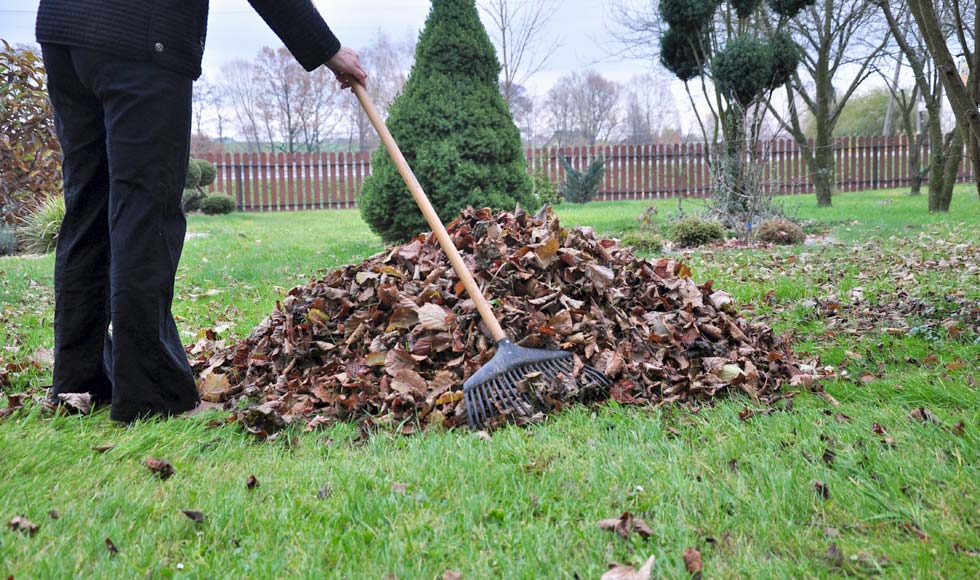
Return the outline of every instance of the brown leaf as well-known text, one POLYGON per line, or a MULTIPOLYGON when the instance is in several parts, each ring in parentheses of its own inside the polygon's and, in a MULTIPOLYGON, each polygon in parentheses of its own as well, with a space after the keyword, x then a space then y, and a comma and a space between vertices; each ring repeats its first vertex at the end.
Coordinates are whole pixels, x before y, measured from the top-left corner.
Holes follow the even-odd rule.
POLYGON ((958 436, 962 436, 965 431, 965 423, 961 420, 952 427, 951 431, 954 435, 958 436))
POLYGON ((635 532, 641 536, 641 538, 646 539, 653 535, 653 530, 642 519, 636 518, 628 512, 624 512, 620 517, 609 519, 599 521, 597 525, 601 529, 614 531, 624 539, 628 539, 631 533, 635 532))
POLYGON ((90 447, 92 450, 98 453, 105 453, 109 451, 115 447, 115 443, 107 443, 109 444, 104 444, 90 447))
POLYGON ((683 558, 687 571, 692 574, 699 574, 702 570, 703 566, 701 554, 695 547, 688 547, 683 554, 683 558))
POLYGON ((224 374, 215 373, 211 373, 201 382, 198 388, 199 394, 202 399, 209 402, 216 403, 222 402, 224 397, 231 387, 228 377, 224 374))
POLYGON ((114 543, 110 538, 106 537, 105 542, 107 548, 110 554, 118 554, 119 550, 114 543))
POLYGON ((196 523, 199 524, 204 522, 205 518, 204 514, 202 512, 195 510, 182 510, 182 513, 187 517, 196 523))
POLYGON ((85 415, 91 412, 91 393, 60 393, 58 396, 59 402, 70 410, 70 412, 85 415))
POLYGON ((259 485, 259 481, 257 479, 254 475, 250 475, 246 481, 246 485, 247 489, 251 490, 255 488, 259 485))
POLYGON ((941 424, 941 420, 927 408, 923 407, 912 409, 908 417, 910 420, 914 420, 921 423, 929 423, 938 425, 941 424))
POLYGON ((447 312, 443 307, 432 303, 426 303, 416 310, 419 322, 422 327, 428 330, 443 331, 449 329, 452 318, 452 314, 447 312))
POLYGON ((463 576, 460 572, 452 570, 446 570, 442 576, 442 580, 462 580, 463 576))
POLYGON ((427 389, 427 382, 419 374, 412 370, 404 369, 396 373, 390 384, 391 390, 401 393, 422 396, 427 389))
POLYGON ((738 416, 741 421, 746 421, 755 415, 755 411, 745 406, 742 411, 738 413, 738 416))
POLYGON ((650 580, 652 572, 653 565, 655 561, 655 556, 650 556, 640 569, 615 563, 610 565, 610 569, 601 576, 600 580, 650 580))
POLYGON ((913 522, 900 522, 899 527, 909 533, 914 535, 919 538, 923 542, 929 542, 929 537, 918 525, 913 522))
POLYGON ((49 512, 49 516, 52 520, 56 520, 59 519, 60 515, 58 511, 56 510, 50 510, 49 512))
POLYGON ((824 482, 819 480, 814 482, 813 487, 814 491, 825 500, 828 500, 830 495, 829 486, 824 482))
POLYGON ((319 490, 317 494, 317 498, 321 500, 325 499, 331 495, 332 495, 332 488, 329 483, 325 483, 319 490))
POLYGON ((163 459, 151 458, 146 458, 145 463, 149 470, 163 480, 167 479, 174 475, 175 471, 173 467, 169 461, 163 459))
POLYGON ((826 557, 830 565, 834 568, 839 568, 843 565, 844 559, 843 555, 836 543, 831 542, 826 553, 826 557))
POLYGON ((22 516, 16 516, 7 523, 7 527, 16 532, 21 532, 26 534, 32 538, 39 530, 39 526, 22 516))
POLYGON ((404 494, 407 490, 410 484, 400 482, 394 482, 391 486, 392 491, 404 494))

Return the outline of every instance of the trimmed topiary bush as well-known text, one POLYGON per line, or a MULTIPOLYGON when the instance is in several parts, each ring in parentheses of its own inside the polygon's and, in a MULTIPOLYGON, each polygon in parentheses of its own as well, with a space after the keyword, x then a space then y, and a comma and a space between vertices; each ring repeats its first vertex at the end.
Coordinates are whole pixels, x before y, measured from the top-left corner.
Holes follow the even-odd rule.
POLYGON ((201 202, 207 197, 207 194, 197 188, 192 189, 184 189, 182 196, 182 206, 185 213, 188 213, 199 210, 201 202))
POLYGON ((201 167, 193 160, 189 160, 187 170, 185 181, 185 188, 189 189, 197 187, 201 180, 201 167))
POLYGON ((63 195, 52 195, 47 198, 31 213, 25 218, 23 223, 18 229, 18 237, 25 250, 31 253, 44 254, 54 251, 57 243, 58 236, 65 214, 65 203, 63 195))
POLYGON ((717 221, 707 220, 695 216, 691 216, 676 221, 670 224, 669 229, 670 239, 680 246, 693 247, 724 240, 726 233, 724 226, 717 221))
MULTIPOLYGON (((404 155, 440 217, 447 222, 468 206, 513 210, 517 203, 529 209, 535 204, 519 133, 499 89, 498 80, 500 67, 492 45, 480 20, 474 0, 434 0, 417 45, 415 63, 402 93, 391 105, 387 122, 404 155)), ((363 218, 387 243, 405 240, 429 228, 383 146, 375 152, 372 161, 372 175, 365 179, 358 204, 363 218)))
POLYGON ((209 186, 215 182, 217 175, 217 170, 215 166, 207 160, 201 159, 193 160, 198 166, 201 176, 197 184, 197 187, 202 188, 209 186))
POLYGON ((789 245, 802 243, 805 240, 806 236, 802 228, 795 223, 784 219, 771 219, 762 221, 756 229, 756 235, 759 240, 771 243, 783 245, 789 245))
POLYGON ((210 215, 227 214, 233 212, 236 208, 235 201, 230 197, 221 193, 217 193, 206 196, 200 203, 200 211, 205 214, 210 215))
POLYGON ((15 228, 4 225, 0 225, 0 256, 13 255, 17 248, 17 237, 15 228))

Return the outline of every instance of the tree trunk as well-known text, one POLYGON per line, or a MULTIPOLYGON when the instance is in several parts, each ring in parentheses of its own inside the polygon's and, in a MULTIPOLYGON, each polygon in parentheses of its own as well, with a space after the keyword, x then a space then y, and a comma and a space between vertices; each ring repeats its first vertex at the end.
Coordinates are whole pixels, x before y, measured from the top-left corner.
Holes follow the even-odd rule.
POLYGON ((910 142, 909 155, 909 169, 911 180, 911 186, 910 195, 917 196, 921 194, 921 188, 925 175, 922 169, 921 162, 921 156, 923 136, 919 134, 913 136, 910 142))
POLYGON ((970 141, 971 160, 974 180, 978 196, 980 196, 980 135, 973 135, 973 137, 970 141))
POLYGON ((832 128, 827 127, 825 123, 818 123, 815 145, 815 151, 813 156, 814 166, 811 170, 813 175, 818 207, 830 207, 832 203, 832 196, 835 183, 835 158, 832 139, 832 128))
POLYGON ((935 211, 944 213, 948 212, 951 204, 953 191, 956 181, 956 177, 962 158, 963 147, 964 141, 962 128, 958 124, 947 140, 946 149, 946 156, 943 169, 943 186, 937 204, 935 211))
POLYGON ((928 206, 929 212, 933 213, 940 210, 943 187, 945 159, 945 149, 939 115, 939 111, 935 108, 928 108, 927 120, 929 137, 930 155, 928 206))

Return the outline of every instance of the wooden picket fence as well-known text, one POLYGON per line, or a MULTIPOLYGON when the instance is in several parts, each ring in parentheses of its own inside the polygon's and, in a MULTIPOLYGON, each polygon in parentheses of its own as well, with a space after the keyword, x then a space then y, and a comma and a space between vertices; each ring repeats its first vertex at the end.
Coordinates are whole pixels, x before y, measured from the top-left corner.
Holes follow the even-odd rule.
MULTIPOLYGON (((371 174, 370 154, 344 153, 254 154, 205 155, 218 169, 217 179, 210 189, 228 193, 236 199, 240 211, 268 211, 351 208, 356 206, 364 178, 371 174)), ((617 146, 527 149, 529 171, 542 171, 555 183, 563 183, 565 172, 559 160, 564 156, 575 169, 582 171, 597 157, 605 158, 606 170, 599 192, 598 200, 661 199, 679 197, 704 197, 710 193, 712 182, 704 144, 676 144, 626 145, 617 146)), ((905 136, 845 137, 837 139, 834 146, 837 188, 840 192, 905 187, 912 183, 909 159, 910 144, 905 136)), ((812 176, 795 140, 774 140, 764 144, 763 182, 769 194, 796 194, 813 192, 812 176)), ((970 159, 965 153, 957 179, 962 182, 974 181, 970 159)), ((921 161, 928 162, 928 144, 922 144, 921 161)))

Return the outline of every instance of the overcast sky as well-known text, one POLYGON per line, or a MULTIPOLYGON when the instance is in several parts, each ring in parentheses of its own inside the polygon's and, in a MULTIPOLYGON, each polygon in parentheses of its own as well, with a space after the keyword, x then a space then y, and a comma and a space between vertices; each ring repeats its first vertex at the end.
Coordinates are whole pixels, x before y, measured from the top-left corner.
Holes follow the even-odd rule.
MULTIPOLYGON (((529 83, 536 92, 545 92, 558 77, 578 69, 594 68, 609 78, 623 82, 635 75, 650 72, 652 63, 608 57, 614 49, 613 24, 610 9, 611 2, 591 0, 562 0, 545 33, 552 39, 560 39, 562 43, 549 61, 548 66, 529 83)), ((397 39, 416 36, 422 27, 429 9, 429 0, 314 0, 321 13, 343 44, 356 49, 370 44, 380 29, 397 39)), ((262 46, 280 46, 281 42, 268 28, 245 0, 211 0, 207 44, 204 60, 205 75, 214 77, 223 63, 236 58, 252 59, 262 46)), ((0 0, 0 37, 15 43, 29 43, 34 41, 33 29, 38 0, 0 0)))

